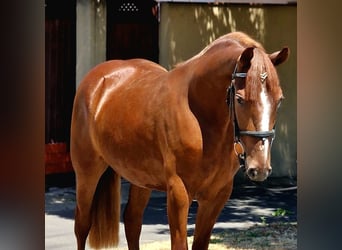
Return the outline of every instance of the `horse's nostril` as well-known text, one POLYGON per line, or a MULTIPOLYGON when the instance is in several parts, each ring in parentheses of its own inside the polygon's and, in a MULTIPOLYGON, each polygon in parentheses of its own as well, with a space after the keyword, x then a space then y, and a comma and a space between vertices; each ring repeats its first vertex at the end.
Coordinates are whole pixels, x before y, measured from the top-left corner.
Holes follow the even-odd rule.
POLYGON ((252 179, 256 178, 256 177, 258 174, 258 172, 256 168, 249 168, 247 171, 247 175, 252 179))

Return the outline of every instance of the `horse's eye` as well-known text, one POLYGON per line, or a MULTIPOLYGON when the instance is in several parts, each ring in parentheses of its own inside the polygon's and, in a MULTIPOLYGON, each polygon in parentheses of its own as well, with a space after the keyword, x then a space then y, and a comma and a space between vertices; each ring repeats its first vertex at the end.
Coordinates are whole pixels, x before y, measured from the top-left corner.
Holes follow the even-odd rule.
POLYGON ((237 101, 240 105, 244 104, 245 100, 241 97, 243 96, 237 95, 236 96, 237 101))
POLYGON ((279 109, 281 105, 282 101, 284 98, 283 96, 278 102, 277 105, 277 109, 279 109))

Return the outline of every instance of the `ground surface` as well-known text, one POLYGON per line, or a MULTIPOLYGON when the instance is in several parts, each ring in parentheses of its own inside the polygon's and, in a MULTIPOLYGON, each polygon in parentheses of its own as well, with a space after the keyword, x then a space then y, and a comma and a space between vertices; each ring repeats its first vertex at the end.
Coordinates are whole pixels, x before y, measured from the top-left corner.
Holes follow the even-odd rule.
MULTIPOLYGON (((296 249, 297 229, 297 191, 296 186, 279 186, 275 184, 263 185, 249 183, 235 187, 232 196, 223 209, 214 228, 209 249, 296 249)), ((75 198, 75 187, 50 187, 46 189, 45 198, 45 249, 76 249, 76 241, 73 233, 75 198)), ((154 192, 145 213, 141 238, 142 249, 157 250, 170 249, 169 234, 166 211, 166 199, 164 193, 154 192)), ((194 227, 197 203, 193 202, 189 212, 188 229, 189 241, 191 243, 194 227)), ((129 184, 123 181, 122 188, 122 211, 126 203, 129 184)), ((127 249, 123 226, 121 222, 120 227, 120 249, 127 249)))
MULTIPOLYGON (((252 227, 240 230, 225 230, 219 233, 213 233, 209 246, 209 250, 231 250, 268 249, 280 249, 293 250, 297 249, 297 223, 282 223, 260 224, 256 224, 252 227)), ((141 246, 141 250, 166 250, 170 249, 170 241, 157 241, 159 242, 148 243, 141 246)), ((188 242, 190 246, 194 237, 188 237, 188 242)), ((123 247, 118 250, 128 249, 127 247, 123 247)))

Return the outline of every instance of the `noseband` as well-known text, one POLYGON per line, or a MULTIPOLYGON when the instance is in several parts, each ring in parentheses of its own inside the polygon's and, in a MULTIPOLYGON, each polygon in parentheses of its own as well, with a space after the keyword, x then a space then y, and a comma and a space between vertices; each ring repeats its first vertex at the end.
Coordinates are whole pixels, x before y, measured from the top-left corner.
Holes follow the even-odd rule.
MULTIPOLYGON (((267 138, 271 138, 271 147, 275 136, 275 127, 269 131, 260 131, 240 130, 237 119, 236 114, 235 106, 234 97, 236 93, 234 83, 236 78, 247 78, 247 73, 240 72, 236 72, 237 70, 237 63, 234 70, 232 74, 232 78, 231 83, 227 90, 227 96, 226 101, 232 117, 234 129, 234 149, 239 159, 240 168, 241 167, 245 168, 246 164, 246 152, 244 149, 243 144, 240 137, 241 135, 246 136, 254 137, 259 139, 263 141, 263 145, 267 138), (238 144, 243 150, 243 152, 238 152, 237 148, 238 144)), ((262 83, 267 77, 267 72, 260 74, 261 79, 262 83)))

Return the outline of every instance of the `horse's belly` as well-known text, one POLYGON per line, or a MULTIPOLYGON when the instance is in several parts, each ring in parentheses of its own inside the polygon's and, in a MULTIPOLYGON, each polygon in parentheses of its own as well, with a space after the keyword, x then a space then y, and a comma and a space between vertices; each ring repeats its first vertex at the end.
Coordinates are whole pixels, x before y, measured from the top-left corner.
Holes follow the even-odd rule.
POLYGON ((162 191, 166 191, 166 183, 165 176, 162 163, 159 160, 148 157, 138 153, 138 155, 127 158, 119 158, 113 159, 113 156, 109 157, 112 158, 108 161, 112 168, 125 179, 131 183, 138 186, 162 191))

